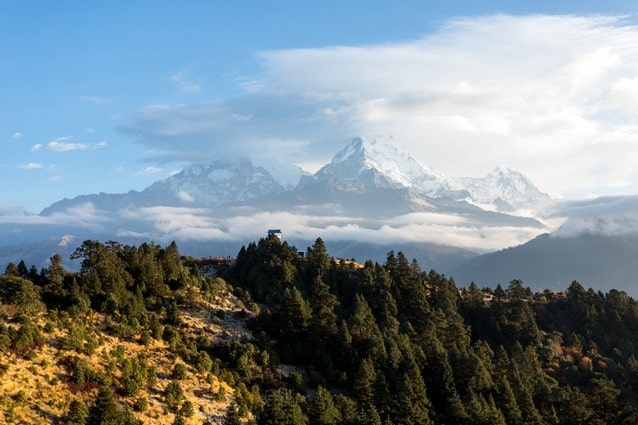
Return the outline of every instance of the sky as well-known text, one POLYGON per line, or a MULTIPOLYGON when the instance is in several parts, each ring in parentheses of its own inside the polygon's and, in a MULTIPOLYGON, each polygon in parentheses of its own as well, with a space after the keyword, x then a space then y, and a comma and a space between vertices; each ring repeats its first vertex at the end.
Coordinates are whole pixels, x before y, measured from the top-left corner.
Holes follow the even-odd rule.
POLYGON ((445 175, 478 177, 503 164, 523 173, 542 191, 563 199, 587 199, 595 196, 638 193, 638 6, 634 1, 484 1, 429 2, 421 1, 232 1, 49 2, 0 0, 0 206, 21 206, 36 213, 57 200, 98 192, 119 193, 141 189, 192 164, 230 156, 247 156, 257 162, 280 161, 294 163, 313 173, 354 137, 389 133, 426 165, 445 175))

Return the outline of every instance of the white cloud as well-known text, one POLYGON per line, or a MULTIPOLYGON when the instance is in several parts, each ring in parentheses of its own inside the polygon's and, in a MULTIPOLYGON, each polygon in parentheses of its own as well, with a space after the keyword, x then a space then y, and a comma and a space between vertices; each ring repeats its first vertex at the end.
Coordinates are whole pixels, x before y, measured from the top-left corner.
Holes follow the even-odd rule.
POLYGON ((354 135, 391 134, 421 160, 445 174, 480 176, 498 164, 507 164, 527 174, 542 190, 566 196, 583 196, 588 192, 613 193, 615 181, 631 181, 623 190, 638 192, 638 180, 635 175, 637 133, 631 130, 638 122, 638 85, 635 71, 638 67, 638 27, 616 16, 516 16, 498 15, 451 20, 435 32, 417 40, 376 45, 266 51, 259 54, 263 72, 248 80, 245 97, 191 105, 162 105, 145 108, 124 128, 142 143, 162 149, 167 155, 156 158, 201 160, 230 152, 251 156, 271 156, 299 164, 326 161, 354 135), (297 140, 298 145, 269 146, 270 140, 297 140))
POLYGON ((147 167, 137 173, 139 175, 151 175, 163 172, 164 171, 162 168, 150 166, 148 167, 147 167))
POLYGON ((177 194, 178 198, 183 201, 186 202, 194 202, 195 200, 195 198, 187 192, 185 191, 179 191, 177 194))
POLYGON ((566 217, 558 230, 551 234, 555 237, 574 236, 584 232, 588 233, 612 235, 638 234, 638 195, 622 197, 605 197, 582 201, 568 205, 560 213, 566 217))
MULTIPOLYGON (((101 149, 106 147, 108 143, 105 141, 90 144, 86 143, 73 142, 71 138, 67 136, 63 137, 57 138, 50 142, 46 145, 47 149, 56 152, 64 152, 80 150, 97 149, 101 149)), ((33 147, 32 150, 38 145, 38 151, 42 146, 38 144, 33 147)))
POLYGON ((31 152, 35 152, 40 151, 43 147, 43 145, 41 144, 36 144, 32 146, 30 150, 31 152))
POLYGON ((21 138, 24 135, 20 132, 14 132, 11 137, 15 139, 21 138))
POLYGON ((26 169, 28 170, 39 169, 44 168, 44 165, 40 163, 30 162, 29 163, 22 165, 18 168, 26 169))
POLYGON ((290 239, 313 240, 319 236, 328 240, 337 241, 348 240, 387 244, 407 242, 430 243, 456 246, 479 251, 494 250, 523 243, 548 229, 532 227, 493 227, 473 224, 460 217, 437 214, 418 213, 397 217, 388 221, 365 220, 355 217, 305 215, 286 212, 277 212, 242 214, 227 218, 218 217, 210 210, 198 208, 159 207, 120 210, 118 221, 122 226, 119 231, 127 234, 142 233, 148 237, 160 240, 167 240, 173 238, 180 240, 208 240, 241 241, 256 239, 264 235, 268 228, 283 227, 286 237, 290 239), (135 231, 126 228, 126 222, 137 222, 135 231), (140 230, 140 221, 150 226, 147 230, 140 230))
POLYGON ((408 242, 452 245, 481 252, 498 249, 523 243, 541 233, 553 229, 533 227, 498 227, 474 223, 462 217, 428 213, 415 213, 396 217, 390 220, 283 212, 267 212, 235 211, 233 216, 221 215, 213 210, 198 208, 157 206, 144 208, 125 208, 114 213, 100 210, 89 202, 46 216, 6 217, 0 215, 0 224, 45 224, 67 226, 78 226, 97 231, 107 231, 120 237, 128 236, 160 241, 232 241, 243 242, 264 236, 268 228, 280 227, 288 240, 313 240, 320 237, 330 241, 358 241, 389 245, 408 242))
POLYGON ((186 76, 184 72, 180 71, 172 74, 170 78, 172 82, 176 84, 179 89, 184 92, 191 93, 195 93, 200 92, 202 88, 200 84, 193 81, 186 76))
MULTIPOLYGON (((140 220, 151 224, 152 228, 149 233, 160 239, 197 240, 229 240, 228 235, 216 225, 208 210, 197 208, 180 208, 172 207, 159 206, 153 207, 134 209, 126 209, 119 212, 120 216, 124 219, 131 220, 140 220)), ((125 228, 120 231, 126 231, 125 228)))
POLYGON ((67 225, 78 226, 88 228, 95 230, 102 230, 105 224, 114 222, 109 213, 97 209, 90 201, 86 203, 74 206, 62 212, 57 212, 47 216, 38 215, 16 216, 0 216, 0 224, 33 225, 67 225))
POLYGON ((104 104, 109 102, 109 99, 104 97, 98 96, 83 96, 81 99, 84 101, 91 103, 98 104, 104 104))

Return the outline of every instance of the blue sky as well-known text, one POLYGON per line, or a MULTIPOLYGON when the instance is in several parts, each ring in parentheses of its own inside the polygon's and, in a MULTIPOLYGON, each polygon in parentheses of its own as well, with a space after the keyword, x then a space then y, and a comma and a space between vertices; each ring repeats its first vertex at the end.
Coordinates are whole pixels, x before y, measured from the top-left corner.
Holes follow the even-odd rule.
POLYGON ((35 212, 60 199, 89 193, 137 191, 193 162, 237 154, 253 156, 255 160, 289 160, 312 172, 355 136, 390 133, 427 165, 445 174, 479 176, 499 165, 509 165, 527 175, 543 190, 562 197, 586 197, 605 194, 638 193, 638 121, 638 33, 635 1, 443 2, 310 1, 154 2, 0 1, 0 142, 3 154, 0 163, 0 206, 23 206, 35 212))

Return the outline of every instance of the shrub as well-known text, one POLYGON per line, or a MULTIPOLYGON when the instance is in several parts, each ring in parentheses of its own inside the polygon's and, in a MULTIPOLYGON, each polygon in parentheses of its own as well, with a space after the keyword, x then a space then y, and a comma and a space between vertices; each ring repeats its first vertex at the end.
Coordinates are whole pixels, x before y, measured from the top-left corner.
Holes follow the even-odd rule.
POLYGON ((24 390, 21 390, 13 396, 13 399, 18 403, 23 403, 25 400, 26 402, 26 394, 24 390))
POLYGON ((139 412, 143 412, 147 410, 148 406, 148 401, 146 397, 142 397, 138 399, 134 402, 133 409, 139 412))
POLYGON ((194 408, 192 403, 188 400, 186 400, 182 405, 182 406, 179 413, 183 416, 186 417, 191 417, 194 413, 194 408))
POLYGON ((182 380, 186 378, 187 376, 187 369, 185 365, 181 363, 177 363, 173 368, 172 373, 172 378, 178 380, 182 380))
POLYGON ((62 422, 68 425, 81 425, 85 424, 88 417, 89 412, 87 406, 83 401, 79 400, 73 400, 70 404, 69 409, 62 419, 62 422))
POLYGON ((170 408, 176 409, 179 404, 184 397, 184 393, 178 381, 173 380, 165 387, 164 393, 165 401, 170 408))

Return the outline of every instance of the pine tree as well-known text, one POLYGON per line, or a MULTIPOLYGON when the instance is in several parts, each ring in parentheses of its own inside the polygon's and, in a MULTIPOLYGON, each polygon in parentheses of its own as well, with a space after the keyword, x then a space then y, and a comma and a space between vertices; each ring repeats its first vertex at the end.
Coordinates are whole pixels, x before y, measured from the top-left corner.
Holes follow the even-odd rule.
POLYGON ((596 416, 601 422, 610 424, 615 423, 619 423, 619 416, 620 410, 618 400, 621 393, 612 380, 606 379, 598 378, 592 380, 587 390, 590 405, 596 416))
POLYGON ((74 399, 69 405, 69 409, 62 419, 65 424, 70 425, 84 425, 86 422, 89 415, 89 411, 86 405, 82 400, 78 400, 74 399))
POLYGON ((379 327, 383 332, 388 331, 392 333, 398 332, 399 326, 396 316, 398 311, 396 301, 392 294, 392 280, 389 274, 384 267, 377 263, 368 262, 362 272, 362 279, 363 293, 367 301, 377 320, 379 327))
POLYGON ((21 260, 18 264, 17 269, 18 272, 20 276, 26 279, 30 278, 29 277, 29 272, 24 260, 21 260))
POLYGON ((522 424, 522 413, 519 407, 516 397, 508 379, 508 375, 510 364, 509 358, 503 346, 500 346, 497 353, 495 368, 495 381, 497 394, 496 401, 502 412, 508 425, 513 425, 522 424))
POLYGON ((450 364, 448 354, 442 344, 438 339, 434 338, 431 341, 426 354, 428 372, 425 376, 427 386, 429 390, 429 396, 433 403, 434 409, 441 420, 459 423, 465 420, 467 416, 465 410, 455 386, 454 379, 454 374, 450 364))
POLYGON ((381 418, 376 408, 372 404, 368 404, 359 409, 358 416, 356 422, 357 425, 382 425, 381 418))
MULTIPOLYGON (((312 315, 311 309, 301 293, 295 286, 291 289, 287 288, 284 292, 282 303, 279 314, 280 316, 281 323, 285 332, 295 334, 305 332, 309 326, 312 315)), ((293 335, 289 335, 288 338, 293 337, 293 335)))
POLYGON ((312 318, 311 322, 313 338, 319 345, 323 345, 329 342, 331 338, 335 336, 337 332, 337 317, 333 310, 338 304, 337 297, 330 292, 330 287, 324 283, 319 275, 314 280, 311 288, 312 294, 310 305, 312 310, 312 318))
POLYGON ((352 346, 360 358, 365 358, 369 356, 373 358, 382 358, 386 356, 386 352, 382 336, 375 319, 366 301, 362 296, 357 294, 355 298, 355 307, 349 322, 349 332, 352 337, 352 346))
POLYGON ((414 425, 427 425, 432 424, 430 413, 431 403, 427 396, 426 388, 419 369, 415 362, 408 360, 403 375, 399 382, 399 385, 395 400, 394 417, 393 422, 397 424, 414 425))
POLYGON ((425 283, 419 274, 418 268, 416 264, 410 264, 403 253, 399 251, 393 265, 388 271, 392 279, 395 290, 394 297, 397 301, 398 312, 400 316, 401 322, 410 322, 413 327, 419 332, 425 329, 426 324, 430 317, 430 307, 427 300, 427 289, 425 283))
POLYGON ((306 422, 303 412, 296 399, 293 393, 288 390, 276 390, 268 397, 258 421, 258 425, 304 425, 306 422))
POLYGON ((121 409, 114 400, 112 388, 106 386, 102 386, 99 391, 95 403, 90 409, 86 424, 89 425, 137 425, 142 423, 135 419, 133 415, 129 412, 121 409))
POLYGON ((54 254, 50 259, 50 263, 49 267, 45 269, 46 282, 45 285, 54 288, 49 292, 58 292, 62 289, 64 277, 67 273, 62 264, 62 257, 58 254, 54 254))
POLYGON ((234 400, 230 404, 227 410, 224 420, 224 424, 229 425, 242 425, 241 416, 237 405, 234 400))
POLYGON ((7 265, 7 266, 4 274, 8 276, 20 277, 20 273, 15 263, 11 262, 7 265))
POLYGON ((309 417, 311 425, 330 425, 339 423, 341 420, 341 416, 339 411, 336 407, 331 393, 323 387, 319 386, 316 391, 313 399, 310 405, 309 417))
POLYGON ((522 379, 517 367, 515 363, 511 362, 510 365, 510 370, 509 374, 512 382, 512 389, 516 397, 517 403, 520 409, 523 423, 527 425, 539 425, 543 423, 542 419, 534 403, 531 392, 531 388, 526 385, 522 379))
POLYGON ((331 259, 329 255, 324 242, 321 238, 317 238, 312 247, 308 248, 306 256, 306 261, 311 275, 317 276, 322 276, 325 271, 327 271, 331 263, 331 259))
POLYGON ((374 365, 370 359, 366 358, 360 364, 355 376, 353 385, 354 395, 361 405, 373 404, 375 399, 375 385, 377 377, 374 365))

